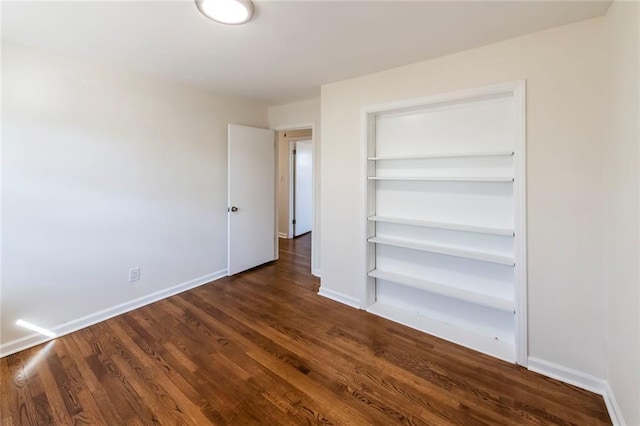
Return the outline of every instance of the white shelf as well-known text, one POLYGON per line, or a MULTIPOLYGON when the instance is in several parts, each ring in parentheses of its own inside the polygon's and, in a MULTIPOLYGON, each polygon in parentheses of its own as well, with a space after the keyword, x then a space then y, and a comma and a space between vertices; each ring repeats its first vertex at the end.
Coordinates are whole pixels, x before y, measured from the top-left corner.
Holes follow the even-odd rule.
POLYGON ((443 319, 436 319, 414 311, 376 302, 367 308, 368 312, 390 320, 453 342, 458 344, 513 363, 515 359, 515 346, 514 337, 500 333, 493 334, 484 327, 473 325, 469 323, 462 325, 457 322, 457 318, 443 319))
POLYGON ((514 236, 514 230, 512 229, 491 227, 446 223, 412 219, 394 217, 378 216, 371 216, 367 220, 378 222, 433 228, 460 231, 479 233, 502 236, 514 236))
POLYGON ((397 239, 385 237, 376 237, 368 238, 368 242, 410 249, 465 258, 506 265, 515 266, 514 257, 503 255, 464 249, 455 247, 443 246, 407 240, 397 239))
POLYGON ((514 313, 514 301, 506 299, 471 291, 456 287, 435 283, 422 279, 401 274, 385 271, 375 269, 367 274, 371 277, 384 280, 419 289, 467 302, 507 312, 514 313))
POLYGON ((390 176, 386 177, 382 176, 371 176, 367 179, 372 180, 404 181, 426 181, 449 182, 514 182, 514 177, 461 177, 457 176, 453 177, 427 177, 405 176, 407 177, 399 176, 390 176))
POLYGON ((400 160, 410 160, 433 159, 456 158, 469 158, 492 157, 514 156, 514 151, 497 151, 495 152, 462 153, 423 154, 409 155, 387 156, 368 157, 368 160, 373 161, 400 160))

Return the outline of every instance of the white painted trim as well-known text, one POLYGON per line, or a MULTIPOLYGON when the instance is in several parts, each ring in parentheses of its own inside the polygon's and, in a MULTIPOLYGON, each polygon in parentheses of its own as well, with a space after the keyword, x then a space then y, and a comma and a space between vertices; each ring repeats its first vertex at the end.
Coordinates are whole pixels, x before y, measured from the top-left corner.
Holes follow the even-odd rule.
POLYGON ((334 291, 329 289, 326 289, 321 287, 318 292, 319 295, 357 309, 361 309, 361 301, 357 299, 339 292, 334 291))
POLYGON ((313 275, 319 278, 321 277, 320 273, 320 269, 314 269, 312 273, 312 275, 313 275))
POLYGON ((544 360, 534 357, 528 357, 528 369, 530 370, 561 381, 601 395, 604 388, 604 380, 596 377, 567 367, 544 360))
POLYGON ((278 204, 278 196, 279 174, 278 166, 279 162, 279 142, 277 132, 272 130, 274 147, 274 172, 273 176, 274 192, 273 196, 274 198, 274 229, 273 227, 274 235, 274 260, 279 260, 279 237, 278 233, 279 227, 278 204))
POLYGON ((302 130, 312 128, 316 125, 312 122, 309 123, 305 123, 288 125, 283 125, 273 128, 273 130, 278 131, 283 131, 302 130))
POLYGON ((283 239, 287 239, 290 237, 287 234, 287 233, 282 232, 278 232, 278 237, 283 239))
POLYGON ((610 417, 613 425, 616 426, 622 426, 626 425, 623 416, 612 389, 608 381, 605 381, 604 386, 604 391, 602 395, 610 417))
POLYGON ((295 141, 290 139, 288 146, 288 194, 288 234, 289 238, 295 238, 295 228, 292 221, 295 220, 295 162, 294 151, 296 146, 295 141))
MULTIPOLYGON (((229 212, 229 208, 232 206, 230 198, 231 196, 231 176, 230 178, 231 170, 230 166, 231 148, 231 128, 232 124, 228 122, 227 131, 227 213, 226 217, 227 223, 227 231, 226 235, 227 239, 227 274, 230 269, 231 253, 231 220, 229 212)), ((276 204, 276 211, 275 213, 277 217, 277 201, 276 204)))
POLYGON ((528 369, 538 373, 589 391, 601 395, 603 398, 609 415, 614 426, 624 426, 625 424, 623 417, 612 390, 608 382, 603 379, 557 364, 534 357, 528 357, 528 369))
POLYGON ((372 227, 368 219, 375 212, 375 181, 368 180, 375 172, 375 167, 370 168, 370 157, 374 157, 378 154, 374 151, 376 131, 375 120, 370 120, 370 114, 364 108, 361 112, 361 158, 363 159, 362 174, 363 189, 361 193, 361 201, 364 211, 366 219, 361 230, 362 234, 360 239, 364 245, 362 252, 363 283, 361 284, 363 306, 364 310, 376 302, 376 290, 375 279, 368 276, 368 272, 376 268, 375 259, 375 244, 369 243, 369 238, 374 236, 375 225, 372 227))
MULTIPOLYGON (((79 330, 150 304, 227 276, 227 270, 224 269, 150 294, 85 316, 56 326, 50 329, 59 337, 79 330)), ((49 341, 54 339, 35 333, 0 345, 0 358, 4 357, 49 341)))
POLYGON ((369 106, 362 108, 361 112, 366 117, 367 115, 396 110, 410 109, 422 106, 427 106, 442 103, 477 98, 483 98, 498 95, 512 93, 523 83, 523 80, 510 82, 460 90, 461 91, 449 92, 425 97, 408 99, 399 101, 376 105, 369 106))
POLYGON ((527 264, 527 219, 526 196, 526 80, 512 82, 512 89, 516 104, 517 122, 514 152, 514 192, 514 248, 515 268, 514 272, 515 286, 515 330, 516 362, 520 365, 526 367, 528 362, 528 325, 527 292, 528 285, 527 264))

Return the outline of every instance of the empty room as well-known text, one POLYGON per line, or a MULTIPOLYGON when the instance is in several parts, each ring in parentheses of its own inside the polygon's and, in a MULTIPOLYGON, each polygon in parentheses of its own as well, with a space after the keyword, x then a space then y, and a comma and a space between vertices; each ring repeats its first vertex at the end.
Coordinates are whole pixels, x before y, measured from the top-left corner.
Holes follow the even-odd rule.
POLYGON ((640 425, 640 1, 584 1, 224 0, 62 1, 0 1, 0 425, 292 425, 315 424, 352 425, 640 425))

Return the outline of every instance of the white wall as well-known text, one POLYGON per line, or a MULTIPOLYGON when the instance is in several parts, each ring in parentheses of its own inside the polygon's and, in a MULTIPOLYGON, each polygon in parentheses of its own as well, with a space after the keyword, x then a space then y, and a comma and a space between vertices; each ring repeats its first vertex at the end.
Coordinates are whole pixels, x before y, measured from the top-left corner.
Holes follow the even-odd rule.
POLYGON ((3 43, 2 70, 2 132, 3 152, 2 175, 2 344, 32 333, 14 325, 18 317, 50 329, 81 317, 204 276, 224 271, 226 266, 227 214, 227 122, 267 128, 267 106, 248 100, 215 97, 192 88, 97 66, 3 43), (142 280, 128 283, 128 269, 140 266, 142 280))
MULTIPOLYGON (((319 129, 320 125, 320 98, 304 100, 281 105, 271 106, 268 108, 269 124, 272 129, 276 129, 293 125, 307 124, 314 123, 319 129)), ((318 133, 321 130, 317 129, 318 133)))
POLYGON ((605 323, 602 276, 602 161, 604 58, 604 18, 599 18, 420 63, 323 86, 321 91, 322 143, 322 272, 321 291, 328 291, 359 303, 366 277, 365 252, 364 159, 360 109, 365 106, 521 79, 527 79, 528 285, 530 355, 601 378, 606 376, 604 341, 605 323))
POLYGON ((607 304, 608 380, 627 425, 640 425, 640 214, 639 205, 640 177, 639 173, 640 135, 640 111, 639 107, 640 89, 640 46, 639 37, 640 8, 638 2, 615 1, 609 10, 606 19, 606 25, 610 72, 607 90, 609 97, 609 124, 604 151, 605 213, 604 229, 605 243, 605 272, 604 281, 606 288, 607 304))
POLYGON ((320 238, 321 232, 320 209, 321 200, 320 196, 321 186, 321 171, 320 164, 321 150, 320 152, 321 141, 320 99, 312 99, 310 100, 300 101, 278 106, 271 106, 268 111, 269 119, 269 127, 272 129, 289 129, 290 126, 297 127, 301 125, 313 124, 314 156, 315 181, 314 186, 314 213, 312 239, 313 254, 312 267, 314 275, 320 276, 321 270, 321 251, 320 238))

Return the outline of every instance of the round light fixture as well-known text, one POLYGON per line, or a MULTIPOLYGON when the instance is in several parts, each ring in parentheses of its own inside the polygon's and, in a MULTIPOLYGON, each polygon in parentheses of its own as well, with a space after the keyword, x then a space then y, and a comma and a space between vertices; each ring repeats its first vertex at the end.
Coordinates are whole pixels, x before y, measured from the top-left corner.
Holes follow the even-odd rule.
POLYGON ((223 24, 236 25, 243 24, 251 20, 254 14, 254 6, 251 0, 195 0, 196 5, 202 14, 215 21, 223 24))

